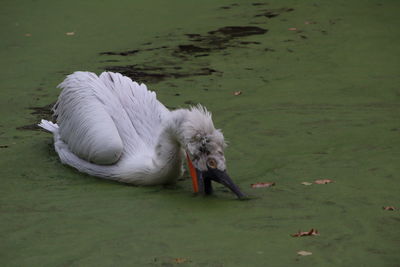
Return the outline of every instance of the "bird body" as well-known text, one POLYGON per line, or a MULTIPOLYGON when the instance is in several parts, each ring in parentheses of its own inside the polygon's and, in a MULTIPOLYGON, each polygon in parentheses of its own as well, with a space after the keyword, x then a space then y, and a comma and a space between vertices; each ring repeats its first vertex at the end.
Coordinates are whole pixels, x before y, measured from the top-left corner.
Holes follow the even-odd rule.
MULTIPOLYGON (((89 72, 75 72, 67 77, 59 86, 62 91, 53 109, 57 124, 43 119, 39 126, 53 133, 55 149, 59 156, 62 163, 69 165, 80 171, 94 176, 136 185, 150 185, 174 183, 178 177, 182 175, 182 166, 186 153, 198 172, 206 174, 211 166, 223 173, 226 169, 223 151, 225 144, 222 133, 214 128, 210 113, 203 107, 199 105, 190 109, 181 109, 169 111, 162 103, 158 101, 154 92, 148 91, 145 85, 134 82, 129 78, 118 73, 104 72, 99 76, 89 72)), ((197 179, 204 184, 204 175, 197 179)))

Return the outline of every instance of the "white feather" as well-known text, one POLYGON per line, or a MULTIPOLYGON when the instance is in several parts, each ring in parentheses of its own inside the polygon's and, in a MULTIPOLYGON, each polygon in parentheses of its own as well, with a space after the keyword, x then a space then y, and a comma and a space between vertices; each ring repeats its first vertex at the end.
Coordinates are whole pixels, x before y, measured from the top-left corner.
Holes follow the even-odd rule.
POLYGON ((190 155, 196 155, 197 143, 207 136, 214 141, 215 149, 220 150, 224 143, 222 134, 214 128, 211 118, 211 114, 200 105, 189 110, 182 109, 170 112, 165 106, 156 99, 156 94, 147 90, 144 84, 140 85, 128 78, 117 73, 105 72, 98 76, 89 72, 75 72, 67 77, 59 86, 62 90, 57 102, 53 109, 57 124, 44 120, 38 125, 53 133, 55 149, 63 163, 71 166, 82 172, 100 177, 138 185, 149 185, 173 182, 182 173, 183 150, 187 150, 190 155))

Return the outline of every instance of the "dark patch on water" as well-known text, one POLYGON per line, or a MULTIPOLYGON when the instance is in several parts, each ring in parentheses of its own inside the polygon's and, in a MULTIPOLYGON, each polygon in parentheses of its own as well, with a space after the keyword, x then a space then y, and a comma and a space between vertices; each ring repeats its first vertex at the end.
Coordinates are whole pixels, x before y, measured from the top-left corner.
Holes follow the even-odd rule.
POLYGON ((210 50, 209 48, 205 48, 193 45, 179 45, 178 48, 179 51, 185 53, 192 53, 205 52, 209 52, 210 50))
POLYGON ((263 16, 268 18, 272 18, 280 15, 278 14, 280 13, 276 13, 271 11, 269 11, 265 12, 266 13, 256 15, 256 17, 263 16))
POLYGON ((199 34, 186 34, 184 35, 190 38, 197 38, 202 36, 199 34))
MULTIPOLYGON (((29 107, 28 109, 33 111, 29 114, 31 114, 35 116, 37 121, 39 122, 42 119, 48 120, 52 120, 53 116, 53 114, 52 109, 55 103, 54 103, 40 107, 29 107)), ((42 128, 37 125, 37 123, 33 124, 25 125, 21 126, 15 128, 18 130, 41 130, 42 128)))
POLYGON ((167 46, 163 46, 159 47, 155 47, 141 50, 144 51, 152 51, 156 50, 165 49, 169 47, 167 46))
POLYGON ((260 42, 252 41, 243 41, 239 43, 245 45, 250 44, 262 44, 260 42))
MULTIPOLYGON (((242 48, 248 45, 258 45, 262 42, 243 39, 255 35, 262 35, 267 33, 268 29, 256 26, 225 26, 203 33, 187 33, 180 37, 173 34, 167 34, 168 41, 171 37, 181 39, 185 37, 186 41, 177 45, 169 46, 147 47, 155 42, 146 42, 135 48, 130 50, 101 52, 100 55, 107 56, 127 56, 144 53, 151 53, 148 58, 153 58, 154 60, 144 63, 131 64, 127 65, 107 66, 104 68, 109 71, 118 72, 131 78, 136 81, 148 83, 157 83, 171 78, 175 79, 199 76, 211 75, 219 71, 209 67, 207 61, 203 60, 196 64, 196 58, 204 58, 218 52, 232 48, 242 48), (173 66, 180 66, 191 60, 190 69, 186 68, 183 70, 173 66), (157 50, 157 52, 153 53, 150 52, 157 50)), ((290 12, 295 9, 291 8, 265 9, 266 2, 256 2, 250 4, 255 8, 254 13, 249 15, 249 19, 255 17, 265 17, 270 18, 275 17, 285 12, 290 12)), ((220 7, 220 9, 228 9, 239 5, 236 3, 220 7)), ((104 62, 118 62, 114 59, 101 61, 104 62)), ((230 55, 231 51, 222 53, 222 55, 230 55)), ((270 48, 267 48, 263 51, 276 51, 270 48)), ((162 38, 159 35, 156 39, 162 38)))
POLYGON ((204 65, 204 63, 200 66, 193 64, 192 70, 182 70, 176 65, 181 65, 181 60, 187 60, 190 56, 194 58, 201 57, 207 57, 213 52, 223 50, 232 47, 240 47, 240 45, 261 44, 260 42, 250 41, 239 41, 242 37, 265 34, 269 30, 258 27, 252 26, 226 26, 208 32, 204 34, 192 33, 184 34, 188 39, 188 43, 178 45, 167 50, 168 46, 164 46, 153 48, 141 49, 137 49, 119 52, 102 52, 101 55, 128 55, 146 51, 150 51, 163 48, 162 55, 169 55, 172 57, 167 60, 168 64, 158 61, 148 64, 140 64, 121 66, 109 66, 105 67, 106 70, 120 73, 131 78, 136 81, 150 83, 156 83, 171 78, 177 79, 195 76, 201 76, 210 75, 219 71, 204 65))
POLYGON ((104 52, 98 53, 101 55, 113 55, 126 56, 135 54, 139 52, 139 50, 137 49, 133 50, 132 50, 120 52, 104 52))
POLYGON ((34 110, 30 113, 33 115, 35 115, 40 118, 50 120, 52 117, 52 109, 55 103, 54 103, 40 107, 29 107, 30 110, 34 110))
MULTIPOLYGON (((140 52, 147 51, 151 51, 168 48, 167 46, 160 46, 162 47, 157 47, 142 49, 136 49, 125 51, 120 51, 114 52, 112 51, 100 52, 99 55, 118 56, 128 56, 136 54, 140 52)), ((152 43, 150 42, 142 45, 149 45, 152 43)), ((112 60, 108 61, 111 62, 112 62, 112 60)))
POLYGON ((136 81, 141 82, 145 82, 156 83, 164 80, 168 78, 176 78, 174 79, 196 76, 201 76, 210 75, 217 72, 216 70, 206 67, 199 68, 191 71, 180 71, 179 68, 171 67, 154 67, 148 66, 130 65, 125 66, 112 66, 106 67, 106 70, 120 73, 131 78, 136 81))
POLYGON ((267 32, 268 30, 259 27, 253 26, 226 26, 213 31, 211 31, 207 32, 211 35, 222 35, 226 37, 234 38, 239 37, 243 37, 253 35, 263 34, 267 32))
MULTIPOLYGON (((210 31, 206 34, 185 34, 191 42, 196 43, 192 46, 199 47, 205 49, 210 52, 220 50, 224 50, 230 47, 236 47, 240 44, 244 45, 253 44, 260 44, 260 42, 250 41, 241 41, 235 42, 235 40, 244 37, 255 35, 259 35, 264 34, 269 30, 254 26, 227 26, 225 27, 219 28, 216 30, 210 31)), ((180 54, 180 50, 175 50, 175 54, 180 54)), ((198 52, 204 52, 203 50, 198 52)))
POLYGON ((21 127, 16 127, 17 130, 30 130, 37 131, 43 129, 36 124, 28 124, 30 125, 19 126, 21 127))
POLYGON ((292 8, 281 8, 277 9, 272 9, 262 10, 262 12, 258 14, 255 15, 255 17, 265 17, 270 18, 268 19, 274 18, 282 14, 283 13, 294 11, 294 9, 292 8))
MULTIPOLYGON (((190 33, 184 35, 189 38, 189 43, 179 45, 172 49, 172 56, 185 58, 186 56, 191 55, 198 57, 208 56, 210 52, 237 46, 237 43, 232 42, 232 40, 248 36, 265 34, 269 30, 254 26, 226 26, 210 31, 205 34, 190 33)), ((101 52, 100 55, 113 55, 126 56, 142 52, 169 48, 166 46, 161 46, 161 47, 142 49, 143 50, 137 49, 119 52, 101 52)), ((244 45, 251 44, 260 44, 260 42, 248 41, 242 41, 238 43, 244 45)), ((161 76, 157 74, 157 79, 153 78, 149 80, 161 80, 161 76)), ((121 67, 110 67, 108 69, 118 69, 121 67)))
POLYGON ((111 59, 109 60, 105 60, 99 61, 103 63, 112 62, 119 62, 119 60, 115 60, 111 59))
POLYGON ((162 72, 163 70, 162 68, 150 67, 141 66, 135 65, 129 65, 125 66, 114 66, 106 67, 106 71, 118 72, 133 79, 133 80, 141 82, 158 82, 163 80, 168 76, 167 74, 162 72))

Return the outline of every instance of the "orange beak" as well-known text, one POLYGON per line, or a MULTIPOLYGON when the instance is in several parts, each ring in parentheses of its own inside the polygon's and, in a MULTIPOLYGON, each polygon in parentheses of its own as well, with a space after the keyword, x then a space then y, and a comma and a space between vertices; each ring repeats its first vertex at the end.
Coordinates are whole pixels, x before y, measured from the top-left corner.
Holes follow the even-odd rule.
POLYGON ((190 173, 192 179, 193 189, 194 192, 197 193, 199 192, 199 188, 198 184, 197 173, 189 156, 187 152, 186 154, 187 160, 190 173))

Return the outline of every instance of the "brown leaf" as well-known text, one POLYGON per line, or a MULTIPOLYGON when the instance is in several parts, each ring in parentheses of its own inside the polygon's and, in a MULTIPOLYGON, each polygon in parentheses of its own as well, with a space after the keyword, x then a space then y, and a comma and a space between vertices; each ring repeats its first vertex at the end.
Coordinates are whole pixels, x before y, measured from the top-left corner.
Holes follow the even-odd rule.
POLYGON ((235 91, 233 94, 236 96, 238 96, 242 94, 242 92, 240 91, 235 91))
POLYGON ((309 186, 313 184, 309 182, 308 182, 303 182, 300 184, 307 186, 309 186))
POLYGON ((188 260, 184 258, 176 258, 172 260, 174 261, 172 262, 179 264, 187 262, 188 260))
POLYGON ((72 36, 75 35, 75 32, 66 32, 65 34, 68 36, 72 36))
POLYGON ((388 210, 393 211, 397 209, 393 206, 384 206, 383 208, 384 210, 388 210))
POLYGON ((261 182, 259 183, 251 184, 252 189, 253 188, 257 188, 270 187, 275 185, 275 182, 261 182))
POLYGON ((26 33, 25 36, 27 37, 31 37, 33 35, 30 33, 26 33))
POLYGON ((298 251, 297 254, 303 256, 307 256, 312 255, 312 252, 306 251, 298 251))
POLYGON ((297 31, 297 28, 293 27, 287 29, 290 31, 297 31))
POLYGON ((321 179, 319 180, 315 180, 314 183, 317 184, 326 184, 331 183, 334 181, 330 179, 321 179))
POLYGON ((308 236, 319 235, 319 234, 318 230, 317 230, 313 228, 310 231, 306 232, 302 232, 300 231, 294 234, 291 234, 292 237, 297 237, 308 236))
POLYGON ((312 24, 316 24, 316 22, 310 21, 306 21, 303 23, 307 25, 312 24))

